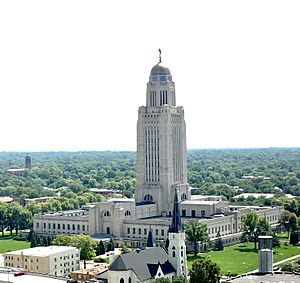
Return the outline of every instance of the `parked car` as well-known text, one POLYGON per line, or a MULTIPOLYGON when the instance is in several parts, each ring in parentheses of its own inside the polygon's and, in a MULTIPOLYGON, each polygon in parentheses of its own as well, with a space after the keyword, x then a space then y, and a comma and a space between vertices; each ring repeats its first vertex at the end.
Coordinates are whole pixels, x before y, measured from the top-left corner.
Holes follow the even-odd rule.
POLYGON ((17 272, 15 272, 14 275, 15 277, 25 275, 25 272, 21 271, 17 272))

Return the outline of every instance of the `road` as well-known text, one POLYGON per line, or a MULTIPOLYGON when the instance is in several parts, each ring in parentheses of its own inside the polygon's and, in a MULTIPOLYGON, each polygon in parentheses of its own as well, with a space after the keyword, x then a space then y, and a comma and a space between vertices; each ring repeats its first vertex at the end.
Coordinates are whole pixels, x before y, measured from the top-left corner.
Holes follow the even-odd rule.
POLYGON ((48 283, 66 283, 67 280, 61 280, 45 277, 40 276, 24 275, 16 277, 15 277, 13 273, 2 273, 1 271, 0 276, 0 282, 4 282, 23 283, 41 283, 39 282, 48 283))

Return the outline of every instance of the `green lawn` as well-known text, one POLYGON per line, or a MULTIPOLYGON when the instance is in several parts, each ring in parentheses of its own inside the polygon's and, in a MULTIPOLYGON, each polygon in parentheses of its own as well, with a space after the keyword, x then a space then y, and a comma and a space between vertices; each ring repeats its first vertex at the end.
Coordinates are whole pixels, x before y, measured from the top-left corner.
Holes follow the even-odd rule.
MULTIPOLYGON (((243 243, 227 247, 222 251, 213 251, 206 253, 201 254, 201 256, 209 258, 220 266, 222 274, 227 275, 228 273, 233 274, 242 274, 254 270, 258 268, 258 253, 253 248, 253 243, 243 243)), ((274 262, 276 262, 286 258, 291 257, 295 255, 300 254, 300 248, 294 246, 288 245, 286 246, 282 243, 280 248, 276 248, 273 250, 274 258, 274 262)), ((199 257, 189 256, 188 259, 188 267, 191 269, 192 261, 199 257)))
POLYGON ((0 237, 0 253, 2 253, 10 251, 23 249, 28 248, 30 247, 30 243, 26 241, 19 241, 13 240, 10 236, 6 235, 4 237, 0 237))

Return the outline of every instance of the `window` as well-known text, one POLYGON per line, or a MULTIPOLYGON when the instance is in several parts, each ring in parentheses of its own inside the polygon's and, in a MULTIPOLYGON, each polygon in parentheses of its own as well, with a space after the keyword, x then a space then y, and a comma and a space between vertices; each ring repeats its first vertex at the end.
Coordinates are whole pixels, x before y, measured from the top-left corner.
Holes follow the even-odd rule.
POLYGON ((138 228, 138 233, 140 236, 141 232, 141 228, 138 228))
POLYGON ((127 234, 130 234, 130 229, 131 228, 127 227, 127 234))
POLYGON ((56 228, 60 229, 60 224, 56 225, 59 227, 56 228))
POLYGON ((172 257, 175 257, 176 256, 175 251, 172 251, 172 257))
POLYGON ((57 228, 56 227, 55 223, 53 223, 53 229, 57 228))
POLYGON ((61 225, 63 226, 63 229, 65 229, 65 224, 61 225))
POLYGON ((186 217, 186 210, 182 210, 182 217, 186 217))
POLYGON ((70 224, 67 224, 67 229, 70 230, 70 224))
POLYGON ((135 228, 133 228, 133 234, 135 234, 135 228))
POLYGON ((39 228, 39 222, 37 222, 36 225, 37 228, 39 228))
POLYGON ((187 198, 187 196, 184 192, 181 196, 181 200, 186 200, 187 198))
POLYGON ((150 194, 146 194, 148 195, 145 195, 144 200, 150 202, 154 201, 153 200, 153 198, 150 194))
POLYGON ((145 227, 144 231, 144 235, 147 235, 147 229, 145 227))
POLYGON ((46 223, 44 223, 44 225, 43 226, 45 230, 46 228, 46 223))
POLYGON ((194 210, 191 211, 191 216, 194 217, 196 216, 196 211, 194 210))
POLYGON ((130 216, 131 214, 129 210, 128 209, 125 213, 125 216, 130 216))
POLYGON ((51 225, 52 224, 48 223, 48 228, 51 229, 51 225))
POLYGON ((164 236, 164 230, 161 230, 161 236, 164 236))
POLYGON ((155 229, 155 235, 158 236, 158 229, 155 229))
POLYGON ((105 211, 104 214, 105 218, 106 217, 112 216, 111 215, 109 211, 105 211))
POLYGON ((120 283, 124 283, 124 279, 122 277, 120 280, 120 283))
POLYGON ((72 227, 73 230, 75 230, 75 224, 73 224, 72 227))
POLYGON ((82 231, 85 231, 85 225, 82 225, 82 231))
POLYGON ((80 225, 78 223, 77 228, 77 230, 80 230, 80 225))
POLYGON ((205 210, 201 210, 201 217, 205 217, 205 210))
POLYGON ((106 231, 107 229, 107 234, 110 234, 110 227, 107 227, 106 231))

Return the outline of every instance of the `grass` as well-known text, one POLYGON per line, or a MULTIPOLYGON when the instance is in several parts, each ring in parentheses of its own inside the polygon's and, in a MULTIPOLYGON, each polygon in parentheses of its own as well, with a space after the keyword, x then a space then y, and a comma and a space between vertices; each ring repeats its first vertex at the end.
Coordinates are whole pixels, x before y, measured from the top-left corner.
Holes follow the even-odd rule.
POLYGON ((30 243, 26 241, 17 241, 12 239, 15 235, 14 233, 12 238, 9 234, 5 234, 5 236, 4 237, 0 236, 0 253, 4 253, 10 251, 16 250, 25 249, 30 247, 30 243))
MULTIPOLYGON (((222 275, 233 274, 242 274, 254 270, 258 268, 258 251, 253 249, 253 243, 243 243, 227 247, 222 251, 213 251, 201 254, 197 256, 188 256, 188 267, 191 268, 192 262, 201 256, 203 257, 210 258, 214 262, 218 264, 221 269, 222 275)), ((300 248, 290 245, 286 245, 282 243, 280 248, 274 248, 273 253, 274 262, 280 261, 286 258, 291 257, 300 253, 300 248)))

